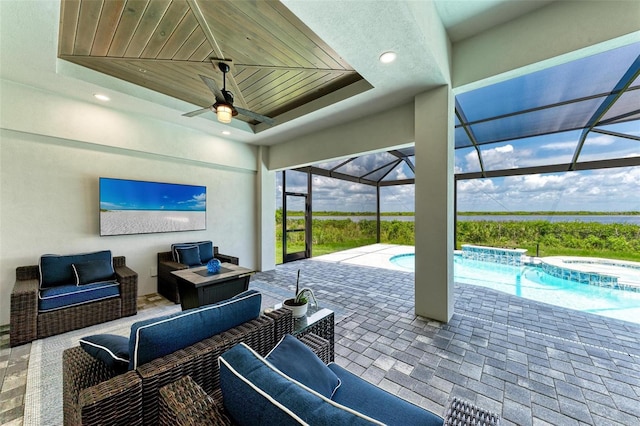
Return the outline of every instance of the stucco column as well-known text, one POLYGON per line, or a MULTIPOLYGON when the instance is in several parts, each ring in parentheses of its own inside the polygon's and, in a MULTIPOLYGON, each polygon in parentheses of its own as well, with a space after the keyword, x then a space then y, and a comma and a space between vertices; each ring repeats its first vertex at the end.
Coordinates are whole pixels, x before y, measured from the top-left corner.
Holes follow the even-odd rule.
POLYGON ((415 253, 415 314, 447 323, 452 318, 454 306, 453 281, 453 255, 454 209, 453 205, 454 165, 454 104, 452 91, 449 86, 443 86, 418 95, 415 99, 415 253))
POLYGON ((257 245, 256 249, 257 267, 259 271, 266 271, 275 269, 275 240, 276 236, 275 225, 275 195, 276 179, 275 172, 268 170, 267 163, 269 148, 261 145, 258 149, 256 183, 257 189, 256 193, 258 198, 256 215, 257 225, 257 245))

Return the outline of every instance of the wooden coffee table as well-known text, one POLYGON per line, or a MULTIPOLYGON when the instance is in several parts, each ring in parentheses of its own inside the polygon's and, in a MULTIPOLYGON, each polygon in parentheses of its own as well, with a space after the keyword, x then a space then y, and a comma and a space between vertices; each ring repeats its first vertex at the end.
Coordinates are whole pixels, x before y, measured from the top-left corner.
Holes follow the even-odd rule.
POLYGON ((222 263, 220 271, 214 274, 209 273, 206 266, 192 268, 174 271, 170 272, 176 276, 182 309, 184 310, 218 302, 232 297, 248 289, 249 281, 250 277, 255 271, 229 263, 222 263))

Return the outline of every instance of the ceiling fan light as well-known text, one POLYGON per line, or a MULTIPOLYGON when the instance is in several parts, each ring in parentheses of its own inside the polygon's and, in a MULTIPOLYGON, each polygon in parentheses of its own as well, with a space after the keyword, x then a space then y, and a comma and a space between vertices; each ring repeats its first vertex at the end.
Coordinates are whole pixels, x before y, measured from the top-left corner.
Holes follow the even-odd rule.
POLYGON ((219 122, 224 123, 230 123, 232 118, 232 112, 233 114, 232 108, 228 105, 221 104, 223 105, 218 105, 216 109, 216 114, 219 122))

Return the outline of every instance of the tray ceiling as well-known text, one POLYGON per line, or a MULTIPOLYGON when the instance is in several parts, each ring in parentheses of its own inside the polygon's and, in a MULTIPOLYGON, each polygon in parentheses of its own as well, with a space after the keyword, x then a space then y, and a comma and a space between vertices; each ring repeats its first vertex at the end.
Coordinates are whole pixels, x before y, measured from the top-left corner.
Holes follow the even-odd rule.
MULTIPOLYGON (((339 91, 363 80, 338 54, 312 32, 280 2, 272 1, 138 0, 62 0, 61 5, 61 18, 58 53, 59 58, 193 104, 195 109, 208 107, 216 101, 198 74, 213 78, 222 89, 222 74, 215 65, 223 58, 232 68, 227 77, 227 88, 235 95, 235 105, 276 119, 277 124, 327 104, 327 102, 312 102, 332 93, 332 103, 366 90, 369 85, 361 85, 359 90, 339 91)), ((241 115, 236 117, 253 125, 258 123, 241 115)), ((256 132, 266 125, 252 126, 256 132)))

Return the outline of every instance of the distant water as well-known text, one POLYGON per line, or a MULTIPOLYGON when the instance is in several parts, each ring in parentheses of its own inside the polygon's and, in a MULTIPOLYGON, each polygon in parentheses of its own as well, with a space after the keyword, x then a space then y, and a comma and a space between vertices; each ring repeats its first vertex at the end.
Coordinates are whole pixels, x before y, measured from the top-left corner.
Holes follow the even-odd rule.
POLYGON ((640 225, 640 215, 486 215, 470 216, 458 215, 458 221, 538 221, 542 220, 552 222, 595 222, 607 224, 612 223, 616 223, 640 225))
MULTIPOLYGON (((542 220, 552 222, 572 222, 576 221, 583 222, 614 223, 631 224, 640 226, 640 215, 480 215, 468 216, 460 215, 456 218, 460 221, 538 221, 542 220)), ((376 216, 313 216, 314 219, 323 220, 339 220, 350 219, 355 222, 363 220, 376 220, 376 216)), ((381 216, 381 220, 386 221, 405 221, 410 222, 414 221, 414 216, 381 216)))

